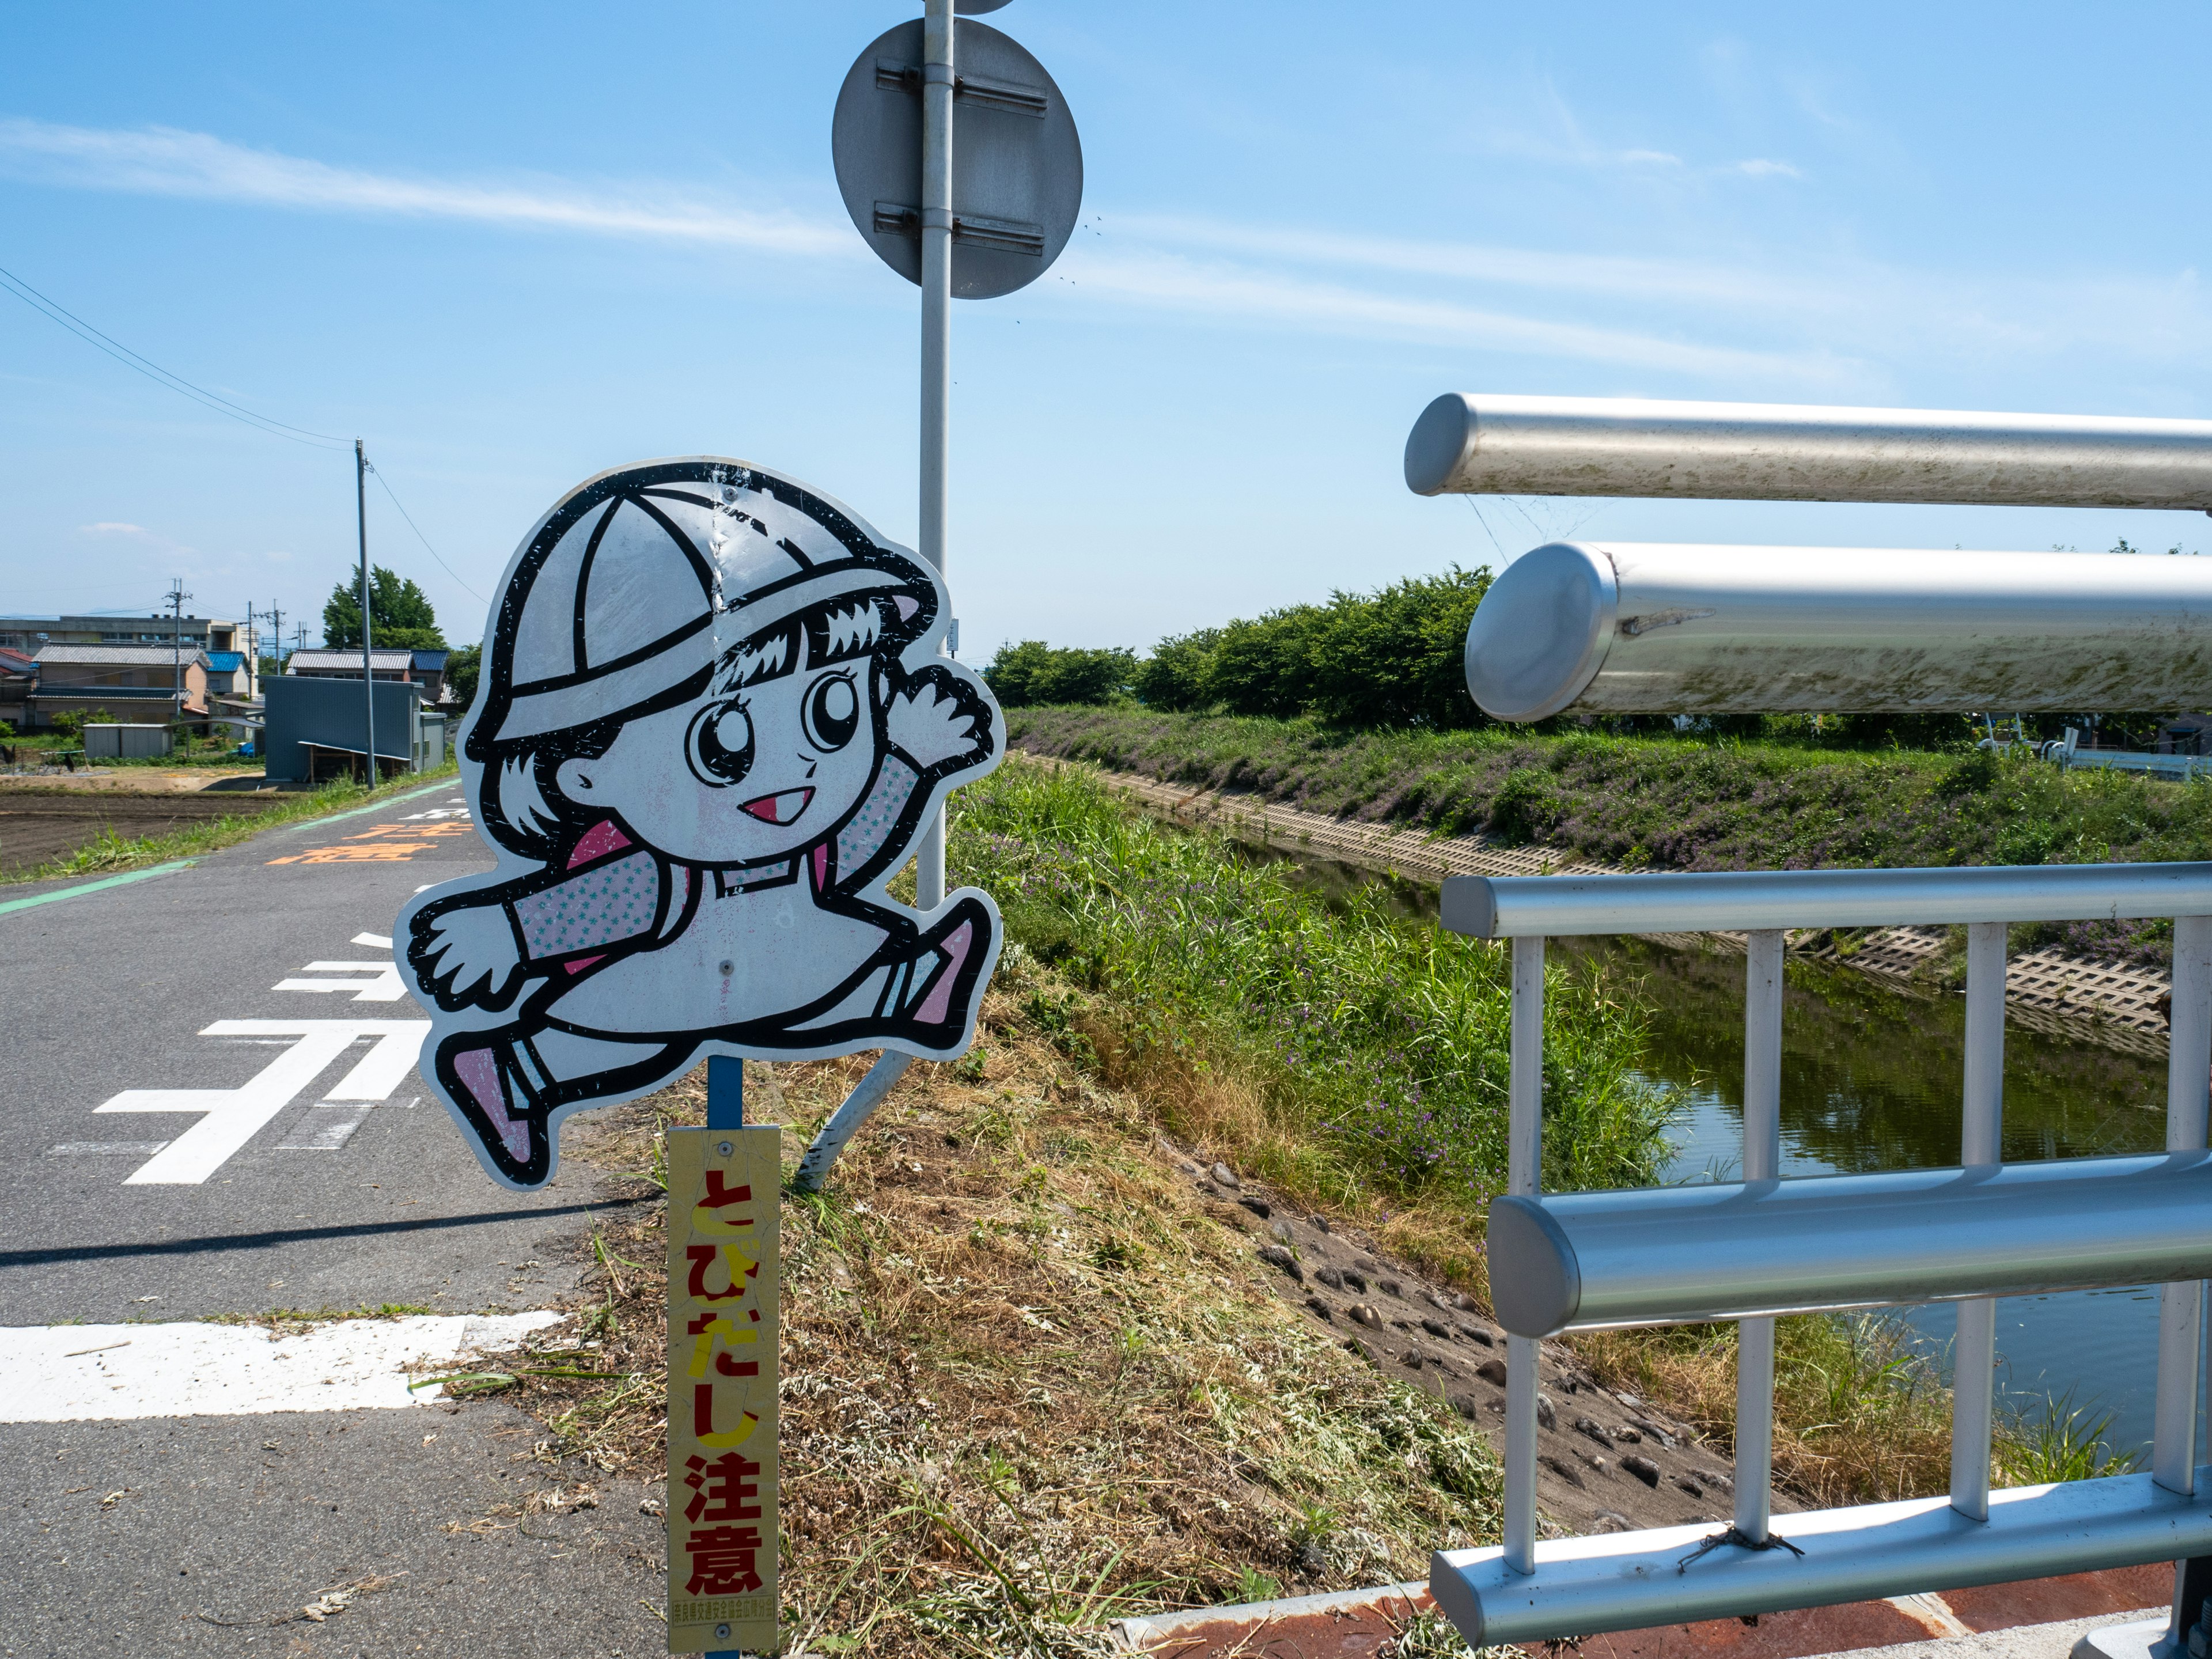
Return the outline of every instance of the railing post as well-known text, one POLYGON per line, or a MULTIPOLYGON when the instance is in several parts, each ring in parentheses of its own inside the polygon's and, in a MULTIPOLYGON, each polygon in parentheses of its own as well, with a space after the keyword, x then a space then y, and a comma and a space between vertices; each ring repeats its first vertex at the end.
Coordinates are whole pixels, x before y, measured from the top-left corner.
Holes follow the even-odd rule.
MULTIPOLYGON (((1534 1196, 1540 1188, 1543 1067, 1542 1056, 1545 939, 1540 937, 1513 939, 1510 1048, 1508 1188, 1512 1196, 1534 1196)), ((1532 1574, 1535 1571, 1537 1418, 1540 1346, 1536 1340, 1508 1335, 1504 1554, 1505 1565, 1518 1574, 1532 1574)))
MULTIPOLYGON (((2208 1105, 2212 1105, 2212 917, 2186 916, 2174 918, 2169 1012, 2168 1152, 2195 1150, 2207 1146, 2208 1105)), ((2197 1281, 2161 1285, 2159 1352, 2154 1419, 2153 1478, 2158 1485, 2182 1495, 2194 1495, 2205 1284, 2197 1281)), ((2207 1561, 2177 1561, 2173 1603, 2166 1649, 2178 1654, 2207 1592, 2207 1561)))
MULTIPOLYGON (((1777 1179, 1780 1164, 1779 1107, 1785 935, 1781 930, 1757 930, 1747 935, 1742 1174, 1746 1182, 1777 1179)), ((1771 1515, 1775 1331, 1772 1318, 1755 1318, 1739 1322, 1737 1395, 1735 1429, 1735 1526, 1746 1537, 1762 1545, 1767 1540, 1771 1515)))
MULTIPOLYGON (((1985 922, 1968 926, 1961 1162, 1969 1167, 2002 1163, 2002 1115, 2005 982, 2008 968, 2006 923, 1985 922)), ((1950 1497, 1953 1507, 1972 1520, 1988 1521, 1994 1398, 1995 1301, 1982 1299, 1959 1304, 1954 1341, 1950 1497)))

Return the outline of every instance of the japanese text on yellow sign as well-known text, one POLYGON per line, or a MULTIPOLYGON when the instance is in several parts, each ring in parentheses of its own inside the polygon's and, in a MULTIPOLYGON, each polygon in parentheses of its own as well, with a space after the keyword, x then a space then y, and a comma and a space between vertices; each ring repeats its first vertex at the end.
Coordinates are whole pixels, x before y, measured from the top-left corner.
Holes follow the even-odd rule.
POLYGON ((778 1251, 781 1130, 769 1125, 738 1130, 675 1130, 669 1133, 668 1642, 671 1653, 727 1650, 772 1653, 776 1650, 778 1251))

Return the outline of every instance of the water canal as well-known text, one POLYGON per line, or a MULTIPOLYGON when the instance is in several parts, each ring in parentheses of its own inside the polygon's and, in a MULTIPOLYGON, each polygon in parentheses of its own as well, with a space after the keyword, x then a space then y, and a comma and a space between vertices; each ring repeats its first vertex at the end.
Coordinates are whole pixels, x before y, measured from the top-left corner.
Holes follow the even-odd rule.
MULTIPOLYGON (((1787 969, 1781 1107, 1784 1176, 1956 1165, 1960 1145, 1964 998, 1903 991, 1848 969, 1794 961, 1787 969)), ((1649 1014, 1648 1075, 1680 1091, 1684 1106, 1670 1133, 1676 1148, 1666 1177, 1676 1182, 1735 1178, 1741 1153, 1744 958, 1718 951, 1674 949, 1631 938, 1554 941, 1553 960, 1595 963, 1649 1014)), ((2039 1419, 2055 1401, 2112 1418, 2104 1439, 2116 1451, 2149 1449, 2157 1327, 2155 1290, 2132 1287, 2001 1300, 1998 1312, 1999 1388, 2008 1409, 2039 1419)), ((2045 1036, 2009 1022, 2006 1034, 2002 1151, 2008 1162, 2163 1150, 2166 1063, 2080 1041, 2045 1036)), ((1332 861, 1298 860, 1301 883, 1329 893, 1385 884, 1404 913, 1434 919, 1437 890, 1332 861)), ((1940 1305, 1900 1310, 1946 1379, 1955 1310, 1940 1305)))

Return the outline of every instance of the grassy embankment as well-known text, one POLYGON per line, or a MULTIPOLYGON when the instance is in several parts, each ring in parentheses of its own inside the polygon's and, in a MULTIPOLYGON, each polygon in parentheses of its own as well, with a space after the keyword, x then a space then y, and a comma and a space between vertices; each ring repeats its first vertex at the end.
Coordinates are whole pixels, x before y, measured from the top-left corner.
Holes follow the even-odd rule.
POLYGON ((28 869, 0 871, 0 884, 112 873, 215 852, 268 829, 325 816, 354 806, 372 805, 458 775, 458 769, 451 765, 436 772, 407 775, 372 790, 353 781, 337 781, 313 791, 281 796, 275 805, 206 820, 161 836, 119 836, 110 828, 68 854, 28 869))
MULTIPOLYGON (((1450 732, 1339 731, 1309 721, 1164 714, 1117 708, 1023 708, 1007 716, 1015 744, 1032 750, 1206 787, 1247 790, 1304 809, 1447 834, 1482 833, 1508 843, 1546 845, 1634 868, 1703 870, 2166 860, 2212 858, 2212 788, 1982 754, 1836 750, 1729 739, 1537 736, 1504 728, 1450 732)), ((2165 965, 2169 924, 2071 923, 2015 931, 2015 949, 2056 947, 2104 959, 2165 965)))
MULTIPOLYGON (((1199 1206, 1150 1146, 1160 1130, 1271 1179, 1320 1212, 1481 1293, 1480 1212, 1502 1164, 1508 988, 1504 952, 1405 923, 1358 895, 1333 908, 1218 842, 1129 814, 1086 772, 1049 772, 1018 760, 957 799, 951 867, 1000 897, 1013 940, 971 1057, 953 1067, 915 1067, 841 1164, 827 1196, 787 1201, 787 1604, 818 1651, 1091 1652, 1082 1627, 1141 1606, 1254 1598, 1285 1583, 1310 1543, 1328 1565, 1299 1572, 1305 1589, 1413 1574, 1439 1539, 1495 1535, 1497 1466, 1477 1430, 1319 1335, 1259 1285, 1242 1211, 1199 1206)), ((1947 1401, 1875 1324, 1806 1318, 1783 1324, 1777 1462, 1800 1492, 1829 1501, 1941 1492, 1948 1480, 1947 1401)), ((649 1475, 659 1459, 662 1218, 657 1208, 596 1246, 600 1295, 580 1346, 539 1356, 492 1381, 553 1426, 552 1449, 649 1475)), ((1561 1185, 1646 1180, 1661 1159, 1669 1103, 1632 1076, 1642 1033, 1613 987, 1556 969, 1547 988, 1549 1164, 1561 1185)), ((1601 1375, 1646 1392, 1725 1446, 1732 1418, 1733 1328, 1724 1328, 1608 1337, 1582 1347, 1601 1375)), ((702 1115, 697 1078, 586 1127, 577 1154, 653 1177, 656 1131, 702 1115)), ((860 1061, 778 1066, 753 1083, 752 1109, 787 1126, 790 1160, 860 1073, 860 1061)), ((2008 1481, 2043 1472, 2054 1460, 2017 1431, 1999 1453, 2008 1481)))

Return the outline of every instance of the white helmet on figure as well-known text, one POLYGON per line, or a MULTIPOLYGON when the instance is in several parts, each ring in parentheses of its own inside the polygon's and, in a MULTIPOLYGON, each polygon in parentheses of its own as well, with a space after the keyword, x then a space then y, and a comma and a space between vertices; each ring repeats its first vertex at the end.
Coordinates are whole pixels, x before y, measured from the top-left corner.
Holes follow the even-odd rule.
POLYGON ((571 492, 533 532, 511 568, 494 619, 483 676, 485 705, 471 733, 471 750, 531 739, 658 707, 691 694, 726 652, 814 605, 849 595, 887 594, 896 622, 894 649, 927 632, 944 610, 940 587, 924 565, 836 502, 747 462, 696 457, 613 469, 571 492))

